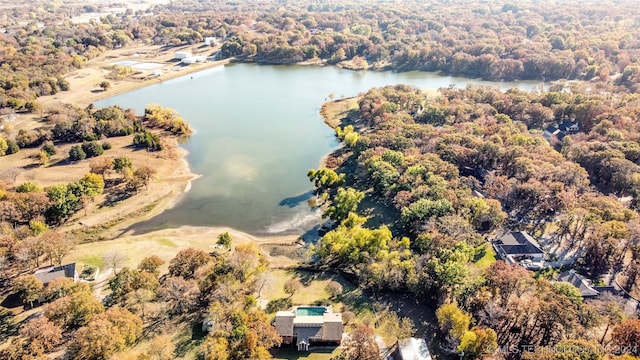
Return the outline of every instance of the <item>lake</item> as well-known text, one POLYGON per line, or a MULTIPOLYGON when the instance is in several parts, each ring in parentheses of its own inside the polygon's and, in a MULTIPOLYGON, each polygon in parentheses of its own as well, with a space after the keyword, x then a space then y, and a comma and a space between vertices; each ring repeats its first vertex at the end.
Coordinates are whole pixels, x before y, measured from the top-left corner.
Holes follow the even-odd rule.
POLYGON ((402 83, 425 89, 435 89, 452 85, 465 88, 468 83, 497 86, 504 90, 515 86, 526 91, 540 86, 540 82, 491 82, 420 72, 356 72, 333 67, 301 66, 267 66, 251 64, 232 64, 185 76, 97 102, 97 106, 119 105, 124 108, 133 108, 141 114, 147 104, 156 103, 175 109, 190 123, 195 132, 183 146, 189 153, 187 159, 193 172, 203 176, 193 182, 191 189, 176 206, 141 224, 141 228, 148 230, 186 225, 201 226, 227 226, 258 235, 273 233, 302 233, 320 223, 320 212, 309 209, 307 202, 311 195, 311 185, 306 176, 308 170, 319 166, 321 158, 338 146, 333 130, 324 124, 319 112, 321 104, 333 93, 337 98, 354 96, 371 88, 402 83))

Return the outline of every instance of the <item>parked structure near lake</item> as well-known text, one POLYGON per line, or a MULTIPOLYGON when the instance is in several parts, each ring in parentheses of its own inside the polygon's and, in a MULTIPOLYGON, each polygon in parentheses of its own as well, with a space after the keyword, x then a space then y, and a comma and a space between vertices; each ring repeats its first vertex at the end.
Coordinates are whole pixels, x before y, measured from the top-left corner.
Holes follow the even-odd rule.
POLYGON ((204 56, 191 56, 189 57, 183 58, 181 61, 182 64, 187 64, 185 65, 193 64, 199 62, 206 62, 206 57, 204 56))
POLYGON ((282 338, 283 344, 294 344, 299 351, 308 351, 310 345, 319 344, 334 344, 339 345, 342 339, 343 327, 341 314, 333 313, 331 307, 327 306, 295 306, 292 311, 278 311, 275 318, 275 329, 282 338))
POLYGON ((175 53, 175 59, 181 60, 187 58, 191 57, 193 56, 191 52, 185 51, 179 51, 175 53))

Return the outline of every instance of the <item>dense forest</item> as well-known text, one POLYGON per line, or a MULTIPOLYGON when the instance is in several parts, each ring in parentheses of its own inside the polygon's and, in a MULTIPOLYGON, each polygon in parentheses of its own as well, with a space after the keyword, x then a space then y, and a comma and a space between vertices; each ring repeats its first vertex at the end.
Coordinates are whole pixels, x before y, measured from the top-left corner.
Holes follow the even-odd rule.
MULTIPOLYGON (((616 301, 584 302, 573 286, 548 281, 545 275, 535 277, 522 267, 498 262, 481 271, 474 263, 486 253, 485 239, 494 229, 519 229, 546 236, 552 244, 578 249, 578 267, 595 278, 613 268, 622 269, 628 252, 632 254, 631 269, 637 268, 638 228, 638 160, 633 149, 638 149, 637 102, 636 94, 592 94, 583 87, 562 87, 535 94, 512 89, 504 93, 490 88, 441 89, 439 97, 430 97, 413 87, 400 85, 370 90, 359 98, 358 109, 336 133, 347 147, 333 159, 337 170, 322 169, 308 173, 321 199, 329 199, 325 214, 338 225, 321 239, 315 250, 322 262, 358 276, 360 285, 379 290, 409 291, 433 304, 443 304, 437 314, 447 340, 444 345, 472 355, 479 345, 469 339, 489 336, 483 332, 491 331, 501 348, 524 345, 553 346, 567 339, 589 342, 597 350, 605 337, 600 326, 607 320, 616 301), (581 130, 554 147, 541 135, 547 125, 568 120, 580 122, 581 130), (358 212, 368 211, 360 205, 366 196, 384 204, 391 213, 381 221, 387 224, 372 229, 358 212), (467 319, 463 330, 452 328, 451 317, 467 319), (626 205, 618 197, 630 197, 626 205)), ((629 344, 614 334, 610 344, 629 344)))
POLYGON ((634 1, 608 2, 585 1, 578 7, 566 2, 547 2, 544 6, 532 1, 484 3, 475 1, 450 2, 438 1, 428 3, 406 1, 399 6, 383 2, 362 2, 310 4, 295 1, 284 4, 261 2, 253 6, 223 1, 193 2, 185 1, 155 8, 147 12, 127 12, 103 17, 100 22, 74 24, 69 19, 75 14, 98 10, 93 7, 53 7, 40 3, 14 9, 14 17, 4 17, 5 32, 0 35, 0 82, 2 106, 18 110, 33 111, 38 96, 52 94, 69 88, 63 75, 107 50, 122 47, 134 41, 139 41, 168 46, 199 43, 206 37, 217 37, 223 42, 219 57, 234 57, 239 60, 266 63, 295 63, 310 61, 338 64, 357 69, 372 68, 401 71, 416 70, 435 71, 494 80, 533 79, 549 81, 558 79, 609 80, 634 90, 640 76, 638 20, 639 5, 634 1), (20 26, 17 19, 34 17, 38 20, 20 26))

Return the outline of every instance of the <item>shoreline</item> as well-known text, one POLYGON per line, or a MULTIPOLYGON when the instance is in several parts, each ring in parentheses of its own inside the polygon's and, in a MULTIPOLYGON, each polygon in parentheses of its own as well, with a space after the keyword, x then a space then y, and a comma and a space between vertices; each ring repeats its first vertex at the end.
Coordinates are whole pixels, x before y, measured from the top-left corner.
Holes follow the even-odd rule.
MULTIPOLYGON (((101 241, 120 237, 134 229, 136 224, 149 219, 177 205, 192 188, 192 182, 203 175, 193 173, 187 160, 188 151, 179 145, 178 139, 170 137, 170 147, 167 155, 150 153, 146 154, 147 160, 138 160, 139 165, 153 161, 158 172, 154 177, 148 188, 113 206, 100 207, 93 203, 86 216, 84 211, 79 211, 60 227, 61 231, 77 234, 81 241, 101 241)), ((227 59, 194 64, 177 69, 175 65, 166 63, 178 48, 164 51, 160 56, 137 58, 132 53, 143 52, 149 48, 135 46, 121 51, 112 51, 104 53, 87 66, 65 75, 72 85, 72 90, 38 98, 44 109, 62 104, 70 104, 76 106, 88 106, 98 101, 168 81, 185 77, 203 71, 229 64, 233 59, 227 59), (162 62, 166 64, 162 75, 144 79, 135 79, 109 80, 113 86, 108 91, 96 91, 95 80, 105 79, 110 63, 134 58, 141 62, 162 62)), ((19 114, 14 122, 18 126, 14 129, 15 133, 21 128, 28 128, 37 123, 39 117, 32 114, 19 114)), ((122 148, 122 155, 133 156, 132 150, 122 148)))
MULTIPOLYGON (((332 129, 335 129, 343 124, 343 121, 347 118, 349 113, 357 103, 358 96, 352 96, 326 102, 322 104, 319 112, 325 124, 332 129)), ((340 153, 344 148, 344 143, 340 142, 337 148, 321 157, 320 161, 319 168, 331 168, 329 165, 329 160, 332 155, 340 153)))
MULTIPOLYGON (((198 179, 201 175, 193 173, 187 160, 188 151, 180 146, 176 139, 172 139, 171 155, 149 154, 145 156, 158 158, 163 164, 147 189, 111 207, 98 208, 94 203, 86 216, 83 211, 78 211, 60 230, 76 234, 80 243, 88 242, 92 243, 108 241, 131 236, 138 230, 151 234, 161 230, 148 229, 144 231, 137 225, 158 215, 164 211, 175 207, 192 188, 192 181, 198 179)), ((183 78, 187 76, 231 63, 233 59, 195 64, 182 68, 178 71, 169 71, 158 77, 142 80, 128 79, 114 81, 112 87, 107 91, 95 91, 91 82, 94 76, 104 76, 106 71, 103 65, 117 61, 126 60, 132 51, 141 51, 137 48, 131 48, 124 54, 105 53, 96 61, 85 68, 77 70, 67 75, 74 84, 71 91, 40 98, 41 103, 44 107, 66 103, 78 106, 87 105, 108 98, 175 79, 183 78)), ((245 237, 268 239, 277 239, 283 237, 298 239, 302 234, 283 233, 265 234, 252 234, 244 232, 245 237)), ((21 115, 25 127, 36 122, 35 117, 30 114, 21 115)), ((335 150, 324 155, 319 161, 320 167, 324 167, 335 150)), ((176 48, 164 53, 163 57, 169 57, 176 48)), ((301 66, 319 66, 319 64, 306 64, 301 66)), ((138 59, 138 61, 154 61, 151 59, 138 59)), ((327 126, 326 116, 321 114, 327 126)), ((202 227, 202 230, 218 227, 202 227)))
MULTIPOLYGON (((88 106, 92 103, 123 94, 183 77, 199 72, 226 65, 232 62, 232 58, 216 61, 211 61, 189 65, 177 71, 167 72, 162 75, 156 77, 143 80, 135 80, 129 79, 115 80, 111 88, 105 91, 98 91, 92 90, 90 94, 70 102, 64 101, 71 96, 66 96, 65 92, 60 92, 54 95, 43 96, 39 98, 41 104, 46 107, 51 105, 63 103, 70 103, 76 105, 88 106)), ((79 77, 80 70, 73 72, 67 75, 79 77)), ((70 94, 76 95, 72 89, 70 94)))
POLYGON ((130 86, 123 87, 118 89, 114 88, 113 90, 105 91, 105 96, 100 96, 91 102, 103 100, 110 97, 120 95, 147 87, 183 77, 196 73, 221 66, 224 66, 231 63, 233 59, 229 58, 223 60, 202 62, 202 63, 192 64, 178 71, 164 73, 163 75, 153 78, 132 83, 130 86))

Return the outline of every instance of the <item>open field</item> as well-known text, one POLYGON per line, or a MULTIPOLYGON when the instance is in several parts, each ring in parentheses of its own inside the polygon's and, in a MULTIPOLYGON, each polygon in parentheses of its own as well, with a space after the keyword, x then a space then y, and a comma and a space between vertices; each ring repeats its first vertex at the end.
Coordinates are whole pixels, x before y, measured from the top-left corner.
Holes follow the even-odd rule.
POLYGON ((65 76, 70 85, 71 90, 53 95, 40 97, 37 101, 45 107, 62 102, 85 106, 98 100, 169 80, 178 77, 228 63, 229 59, 218 61, 211 61, 182 66, 173 59, 176 51, 190 51, 195 55, 208 56, 215 52, 214 48, 208 46, 204 47, 199 45, 167 48, 157 45, 148 45, 138 44, 107 52, 90 61, 88 65, 65 76), (132 76, 122 79, 113 80, 109 78, 111 64, 128 61, 134 61, 140 63, 152 63, 160 65, 159 69, 140 70, 134 70, 132 76), (111 86, 107 91, 101 91, 99 83, 106 80, 110 82, 111 86), (162 74, 158 76, 153 74, 154 70, 159 70, 162 74))
MULTIPOLYGON (((191 247, 209 252, 214 251, 212 246, 216 243, 218 235, 227 231, 233 236, 232 246, 241 244, 252 243, 257 245, 279 243, 287 244, 292 243, 297 239, 297 235, 288 235, 263 238, 253 236, 233 229, 220 227, 196 227, 184 226, 179 228, 160 230, 142 235, 131 236, 127 235, 119 236, 115 239, 78 245, 73 252, 66 257, 64 261, 70 262, 75 261, 81 266, 85 264, 92 265, 102 265, 102 256, 110 252, 119 252, 127 256, 122 266, 135 267, 144 257, 155 255, 166 261, 160 272, 166 272, 168 268, 168 263, 180 250, 191 247)), ((264 254, 270 259, 270 255, 264 254)))
POLYGON ((327 290, 327 286, 331 281, 335 281, 339 283, 343 286, 344 293, 354 290, 354 285, 347 281, 341 276, 335 274, 300 270, 289 270, 275 269, 270 272, 272 280, 269 285, 268 289, 263 293, 263 297, 269 300, 273 300, 285 298, 290 298, 294 306, 299 305, 327 304, 332 303, 334 312, 341 312, 346 309, 346 305, 335 298, 332 298, 327 290), (302 283, 303 287, 297 291, 291 296, 284 292, 284 284, 291 279, 297 279, 302 283))

